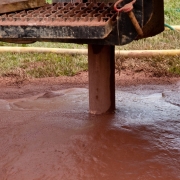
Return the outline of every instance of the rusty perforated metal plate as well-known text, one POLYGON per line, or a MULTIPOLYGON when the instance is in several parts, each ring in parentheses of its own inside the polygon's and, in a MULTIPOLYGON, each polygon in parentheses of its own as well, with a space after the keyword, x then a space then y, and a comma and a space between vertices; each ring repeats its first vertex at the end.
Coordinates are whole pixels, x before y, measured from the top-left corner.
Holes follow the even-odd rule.
POLYGON ((72 38, 85 39, 102 39, 108 36, 112 30, 116 20, 117 13, 113 9, 113 3, 59 3, 53 4, 47 4, 44 6, 36 9, 24 10, 19 12, 11 13, 7 13, 0 15, 0 38, 6 38, 10 36, 13 38, 24 38, 22 37, 30 38, 34 37, 47 38, 57 37, 58 38, 66 38, 74 39, 72 38), (3 28, 7 28, 5 32, 3 28))

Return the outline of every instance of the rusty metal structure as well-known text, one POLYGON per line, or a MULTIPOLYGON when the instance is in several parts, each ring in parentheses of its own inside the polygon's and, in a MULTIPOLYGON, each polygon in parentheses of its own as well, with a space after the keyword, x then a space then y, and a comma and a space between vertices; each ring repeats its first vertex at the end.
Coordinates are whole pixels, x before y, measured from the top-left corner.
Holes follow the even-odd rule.
MULTIPOLYGON (((91 2, 81 3, 63 3, 45 4, 44 6, 37 8, 32 8, 14 12, 2 13, 0 15, 0 39, 6 41, 6 39, 16 41, 45 41, 67 42, 92 44, 111 45, 123 45, 140 38, 156 35, 164 30, 164 24, 163 19, 164 15, 163 10, 163 0, 137 0, 134 5, 134 9, 133 11, 137 20, 143 31, 143 35, 139 36, 127 13, 119 13, 114 10, 114 3, 110 2, 106 3, 102 2, 97 3, 91 2)), ((130 0, 124 0, 121 5, 122 6, 130 0)))
MULTIPOLYGON (((26 8, 12 12, 4 12, 0 14, 0 41, 19 43, 31 43, 37 41, 56 42, 77 43, 88 44, 89 76, 90 104, 90 111, 94 113, 102 113, 114 110, 115 108, 115 89, 114 66, 114 49, 115 45, 123 45, 142 38, 150 37, 162 32, 164 29, 164 9, 163 0, 122 0, 110 2, 105 2, 101 0, 100 2, 90 1, 81 1, 77 2, 73 1, 68 1, 54 0, 55 3, 40 5, 35 8, 26 8)), ((12 1, 19 1, 17 0, 9 0, 12 1)))
POLYGON ((45 0, 1 0, 0 3, 0 11, 1 15, 3 13, 7 13, 11 12, 18 11, 26 9, 35 8, 45 5, 45 0))

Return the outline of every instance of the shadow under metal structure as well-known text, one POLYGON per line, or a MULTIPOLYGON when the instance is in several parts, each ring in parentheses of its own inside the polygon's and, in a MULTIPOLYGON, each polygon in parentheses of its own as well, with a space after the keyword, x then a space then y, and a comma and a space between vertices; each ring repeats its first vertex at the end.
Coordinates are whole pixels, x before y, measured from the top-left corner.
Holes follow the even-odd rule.
MULTIPOLYGON (((124 45, 136 40, 156 35, 164 30, 164 7, 163 0, 122 0, 110 2, 104 1, 97 2, 93 1, 85 2, 66 2, 55 0, 53 4, 41 4, 36 7, 29 7, 11 12, 1 12, 0 17, 0 41, 18 43, 32 43, 37 41, 52 42, 78 43, 83 44, 88 44, 89 83, 89 107, 90 113, 99 114, 115 111, 115 45, 124 45)), ((17 0, 8 0, 11 1, 16 1, 21 2, 17 0)))

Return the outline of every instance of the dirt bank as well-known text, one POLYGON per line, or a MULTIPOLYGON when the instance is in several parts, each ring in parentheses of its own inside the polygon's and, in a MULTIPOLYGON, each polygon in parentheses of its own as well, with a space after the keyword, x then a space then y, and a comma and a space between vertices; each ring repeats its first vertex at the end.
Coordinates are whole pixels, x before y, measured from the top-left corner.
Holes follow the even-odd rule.
MULTIPOLYGON (((69 88, 84 87, 88 88, 88 73, 86 72, 82 72, 72 77, 58 77, 34 79, 20 79, 16 77, 10 77, 0 78, 0 99, 12 99, 17 98, 26 97, 53 90, 53 91, 58 90, 65 89, 69 88)), ((122 71, 120 75, 117 72, 116 77, 116 88, 123 88, 132 86, 143 85, 147 84, 148 85, 173 85, 177 83, 180 79, 180 77, 154 77, 150 73, 146 73, 142 72, 136 73, 129 71, 125 70, 127 71, 122 71)))

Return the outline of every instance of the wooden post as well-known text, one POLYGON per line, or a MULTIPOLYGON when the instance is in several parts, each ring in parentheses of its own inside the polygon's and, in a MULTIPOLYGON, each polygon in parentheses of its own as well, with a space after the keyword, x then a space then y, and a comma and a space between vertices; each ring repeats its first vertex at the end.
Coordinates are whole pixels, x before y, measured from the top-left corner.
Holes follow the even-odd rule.
POLYGON ((89 76, 89 109, 91 114, 102 114, 108 112, 113 112, 115 109, 115 46, 103 45, 88 45, 88 56, 89 76))

